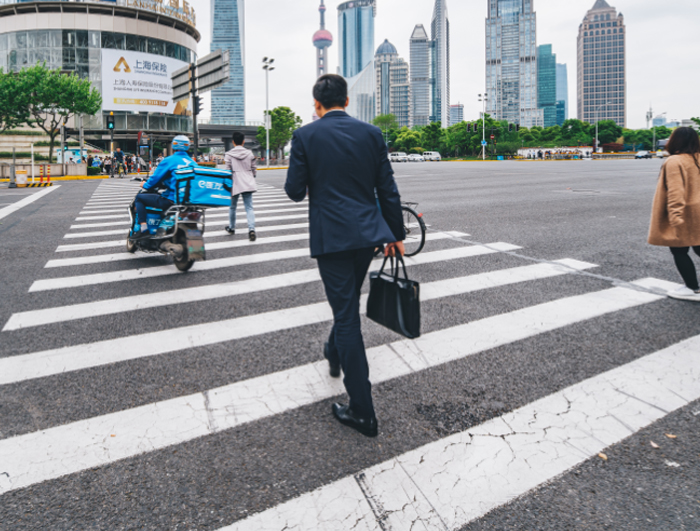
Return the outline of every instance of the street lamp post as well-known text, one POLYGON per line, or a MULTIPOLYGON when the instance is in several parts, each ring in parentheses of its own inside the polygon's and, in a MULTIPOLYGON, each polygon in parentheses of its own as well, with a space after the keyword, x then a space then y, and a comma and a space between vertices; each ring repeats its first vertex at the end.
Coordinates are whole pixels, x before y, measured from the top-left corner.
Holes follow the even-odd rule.
POLYGON ((275 69, 275 67, 271 66, 274 62, 273 58, 264 57, 263 60, 263 70, 265 70, 266 80, 266 114, 265 118, 266 140, 266 164, 269 169, 270 163, 270 134, 271 120, 269 108, 269 72, 275 69))
POLYGON ((488 100, 488 92, 483 94, 479 94, 479 101, 483 103, 482 120, 482 157, 485 161, 485 153, 486 151, 484 141, 485 143, 485 111, 486 103, 488 100))
POLYGON ((596 131, 595 148, 594 150, 597 154, 599 146, 598 132, 599 130, 598 126, 599 118, 599 110, 604 107, 611 104, 611 102, 605 102, 607 103, 601 105, 596 108, 596 131))

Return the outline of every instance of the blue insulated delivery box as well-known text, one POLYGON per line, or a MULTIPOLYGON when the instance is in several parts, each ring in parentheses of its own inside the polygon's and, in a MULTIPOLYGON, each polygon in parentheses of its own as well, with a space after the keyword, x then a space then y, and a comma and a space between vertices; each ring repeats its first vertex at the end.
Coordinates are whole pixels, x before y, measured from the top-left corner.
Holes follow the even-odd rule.
POLYGON ((192 205, 208 207, 225 207, 231 205, 232 175, 231 171, 202 167, 192 167, 175 171, 176 183, 177 203, 183 205, 192 205))

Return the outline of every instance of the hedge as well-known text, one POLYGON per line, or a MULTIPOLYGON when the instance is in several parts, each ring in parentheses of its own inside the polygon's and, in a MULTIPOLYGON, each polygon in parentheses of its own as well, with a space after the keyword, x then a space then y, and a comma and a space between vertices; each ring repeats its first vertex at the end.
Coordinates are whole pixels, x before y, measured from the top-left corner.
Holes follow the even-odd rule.
POLYGON ((9 130, 0 132, 1 135, 16 136, 48 136, 42 131, 38 131, 16 130, 9 130))
MULTIPOLYGON (((16 158, 27 159, 31 159, 31 152, 16 152, 15 155, 16 158)), ((40 154, 34 153, 34 161, 47 161, 49 157, 40 154)), ((13 156, 13 152, 0 152, 0 159, 12 159, 13 156)))

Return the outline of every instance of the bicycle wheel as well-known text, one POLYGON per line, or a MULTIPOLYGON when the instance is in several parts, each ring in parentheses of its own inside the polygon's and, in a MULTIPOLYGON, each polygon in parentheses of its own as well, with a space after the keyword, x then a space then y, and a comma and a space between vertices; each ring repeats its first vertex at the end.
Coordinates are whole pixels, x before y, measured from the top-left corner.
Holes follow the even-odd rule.
POLYGON ((405 251, 405 256, 410 257, 414 256, 420 253, 425 245, 426 235, 426 227, 421 215, 411 208, 402 206, 404 227, 406 234, 406 240, 404 241, 405 251))

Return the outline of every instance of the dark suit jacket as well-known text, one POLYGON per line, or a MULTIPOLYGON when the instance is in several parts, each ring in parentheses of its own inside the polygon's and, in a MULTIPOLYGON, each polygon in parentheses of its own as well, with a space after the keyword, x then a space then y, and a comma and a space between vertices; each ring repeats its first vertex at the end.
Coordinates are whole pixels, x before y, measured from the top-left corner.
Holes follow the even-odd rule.
POLYGON ((385 143, 379 128, 352 118, 344 112, 332 111, 320 119, 297 130, 293 135, 290 162, 285 189, 288 196, 297 203, 305 199, 308 188, 311 256, 372 247, 405 239, 400 199, 385 143))

